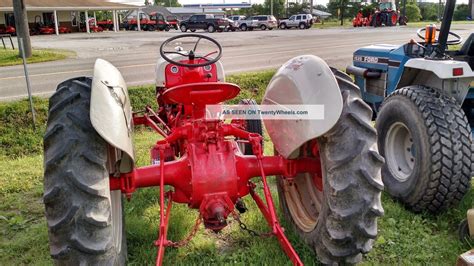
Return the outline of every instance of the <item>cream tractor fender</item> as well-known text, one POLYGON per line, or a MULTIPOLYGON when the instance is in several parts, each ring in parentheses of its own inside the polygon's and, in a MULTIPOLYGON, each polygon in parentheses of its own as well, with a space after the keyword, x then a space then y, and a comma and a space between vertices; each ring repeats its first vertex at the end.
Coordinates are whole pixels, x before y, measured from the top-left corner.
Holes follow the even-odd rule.
POLYGON ((134 158, 133 139, 133 126, 131 105, 126 84, 119 70, 110 63, 101 59, 97 59, 95 63, 92 85, 90 108, 90 117, 92 125, 96 131, 106 142, 120 151, 117 160, 120 160, 120 172, 124 173, 129 172, 133 169, 134 158))
POLYGON ((278 153, 286 158, 293 158, 298 156, 298 151, 301 146, 308 141, 323 135, 331 129, 336 124, 342 112, 343 103, 340 90, 334 74, 324 60, 314 55, 302 55, 294 58, 282 65, 273 77, 268 86, 265 93, 262 104, 287 105, 320 105, 324 106, 324 118, 320 120, 264 120, 265 126, 271 138, 278 153))

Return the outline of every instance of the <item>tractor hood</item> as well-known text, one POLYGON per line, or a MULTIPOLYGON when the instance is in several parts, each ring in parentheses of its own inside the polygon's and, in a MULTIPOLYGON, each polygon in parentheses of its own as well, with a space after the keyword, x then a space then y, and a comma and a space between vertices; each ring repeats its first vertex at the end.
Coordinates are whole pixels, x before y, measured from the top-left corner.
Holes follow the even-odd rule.
POLYGON ((400 47, 400 45, 379 44, 377 45, 372 45, 360 48, 354 52, 354 56, 353 60, 356 62, 373 63, 373 64, 382 63, 387 63, 388 61, 389 54, 400 47))

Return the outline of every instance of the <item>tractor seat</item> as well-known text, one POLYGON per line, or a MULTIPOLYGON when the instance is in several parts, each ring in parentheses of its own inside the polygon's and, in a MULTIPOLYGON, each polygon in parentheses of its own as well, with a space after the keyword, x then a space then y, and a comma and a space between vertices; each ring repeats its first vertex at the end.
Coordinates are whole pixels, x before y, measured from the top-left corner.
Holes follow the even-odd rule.
POLYGON ((465 61, 470 65, 471 69, 473 69, 474 71, 474 33, 472 33, 464 43, 460 50, 456 54, 455 59, 465 61))
POLYGON ((180 85, 165 90, 162 95, 164 102, 172 104, 192 104, 196 105, 217 104, 235 97, 240 91, 240 87, 232 83, 220 82, 200 82, 198 83, 192 83, 180 85))

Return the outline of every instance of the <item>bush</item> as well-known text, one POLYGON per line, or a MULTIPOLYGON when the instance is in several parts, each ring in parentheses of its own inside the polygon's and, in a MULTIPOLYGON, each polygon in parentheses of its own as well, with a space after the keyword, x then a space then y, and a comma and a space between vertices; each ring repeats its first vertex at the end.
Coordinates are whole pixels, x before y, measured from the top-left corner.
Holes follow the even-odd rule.
POLYGON ((432 3, 420 3, 419 6, 422 18, 425 21, 436 21, 438 18, 438 4, 432 3))
POLYGON ((469 8, 470 7, 466 4, 458 4, 456 8, 453 17, 454 20, 467 20, 468 17, 470 17, 469 8))
POLYGON ((412 22, 416 22, 420 21, 422 17, 421 14, 420 8, 417 5, 413 4, 407 4, 406 7, 406 15, 408 19, 408 21, 412 22))

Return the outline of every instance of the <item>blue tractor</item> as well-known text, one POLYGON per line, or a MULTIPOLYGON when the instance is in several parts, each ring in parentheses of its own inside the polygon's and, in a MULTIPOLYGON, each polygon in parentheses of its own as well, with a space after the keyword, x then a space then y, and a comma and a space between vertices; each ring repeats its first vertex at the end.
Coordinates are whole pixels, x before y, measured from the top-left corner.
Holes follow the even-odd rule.
POLYGON ((361 48, 354 52, 352 65, 347 68, 347 72, 354 75, 356 83, 360 88, 364 101, 372 107, 376 121, 379 151, 385 158, 386 163, 382 169, 382 178, 388 193, 398 199, 415 212, 426 211, 437 213, 458 203, 469 189, 474 165, 472 157, 474 153, 471 133, 474 128, 474 34, 473 32, 463 44, 461 36, 449 31, 456 0, 448 0, 440 30, 433 26, 418 30, 418 36, 424 41, 418 42, 412 40, 404 45, 373 45, 361 48), (448 45, 461 45, 458 51, 448 51, 448 45))

